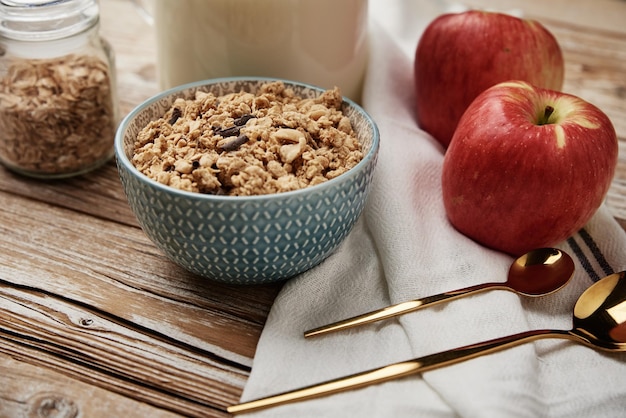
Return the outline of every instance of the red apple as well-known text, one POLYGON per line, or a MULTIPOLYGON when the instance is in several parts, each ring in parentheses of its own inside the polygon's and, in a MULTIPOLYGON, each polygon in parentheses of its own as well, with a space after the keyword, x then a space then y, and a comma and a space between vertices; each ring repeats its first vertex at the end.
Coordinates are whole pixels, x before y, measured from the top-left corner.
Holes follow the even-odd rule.
POLYGON ((509 81, 494 86, 479 95, 470 105, 460 120, 444 159, 442 177, 443 200, 448 218, 454 227, 467 236, 484 245, 513 255, 520 255, 534 248, 552 246, 569 237, 585 225, 602 203, 611 183, 617 162, 618 144, 615 129, 607 116, 595 106, 577 97, 560 92, 539 88, 522 81, 509 81))
POLYGON ((419 40, 415 56, 414 67, 417 119, 419 126, 447 148, 462 114, 476 96, 489 87, 501 82, 511 80, 523 80, 540 87, 561 91, 564 74, 564 65, 562 53, 555 37, 538 22, 520 19, 509 15, 480 11, 468 11, 463 13, 442 15, 430 23, 419 40))

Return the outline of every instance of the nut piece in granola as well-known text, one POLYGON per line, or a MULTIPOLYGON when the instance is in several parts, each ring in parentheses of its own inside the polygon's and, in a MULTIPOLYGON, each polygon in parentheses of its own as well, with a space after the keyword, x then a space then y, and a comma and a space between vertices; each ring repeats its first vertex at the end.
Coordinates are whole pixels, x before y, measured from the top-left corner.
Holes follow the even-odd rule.
POLYGON ((272 194, 300 189, 325 182, 342 174, 354 167, 363 157, 362 149, 349 119, 341 112, 342 98, 338 89, 327 90, 316 98, 300 98, 280 81, 263 84, 257 94, 239 92, 217 97, 211 93, 198 91, 192 99, 177 99, 163 117, 148 124, 137 136, 132 162, 139 171, 160 183, 183 190, 210 194, 240 196, 272 194))

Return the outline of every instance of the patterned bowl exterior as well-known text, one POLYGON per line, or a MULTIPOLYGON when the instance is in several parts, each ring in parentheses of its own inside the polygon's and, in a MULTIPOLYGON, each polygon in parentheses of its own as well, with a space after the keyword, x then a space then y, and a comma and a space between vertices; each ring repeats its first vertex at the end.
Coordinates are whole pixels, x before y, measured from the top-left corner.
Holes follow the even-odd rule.
MULTIPOLYGON (((295 191, 269 195, 245 197, 209 195, 183 191, 163 185, 140 173, 130 161, 136 135, 148 122, 161 117, 177 97, 192 97, 198 89, 220 95, 241 90, 255 92, 260 84, 273 80, 262 78, 230 78, 209 80, 182 86, 164 92, 146 101, 133 110, 121 123, 115 139, 116 160, 122 183, 131 208, 147 236, 173 261, 191 272, 212 280, 233 284, 258 284, 284 280, 312 268, 331 254, 347 235, 362 212, 369 190, 378 155, 379 137, 377 126, 368 114, 356 104, 345 98, 343 111, 350 119, 363 146, 364 158, 357 166, 338 177, 322 184, 295 191)), ((284 81, 300 97, 315 97, 324 90, 309 85, 284 81)))

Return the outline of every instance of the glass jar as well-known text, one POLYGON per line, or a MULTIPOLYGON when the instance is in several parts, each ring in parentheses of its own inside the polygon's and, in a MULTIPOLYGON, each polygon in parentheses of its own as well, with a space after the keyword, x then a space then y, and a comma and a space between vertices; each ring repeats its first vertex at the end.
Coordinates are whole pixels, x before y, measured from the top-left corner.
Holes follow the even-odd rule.
POLYGON ((114 136, 118 120, 118 111, 116 93, 114 56, 109 44, 99 35, 99 5, 97 0, 0 0, 0 162, 10 169, 25 175, 42 178, 61 178, 85 173, 103 164, 112 157, 114 136))

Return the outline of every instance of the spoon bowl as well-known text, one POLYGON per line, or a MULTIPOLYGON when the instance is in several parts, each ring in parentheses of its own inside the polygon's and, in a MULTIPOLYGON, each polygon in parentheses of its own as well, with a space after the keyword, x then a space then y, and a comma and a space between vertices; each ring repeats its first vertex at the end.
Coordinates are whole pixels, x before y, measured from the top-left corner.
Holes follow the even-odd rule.
POLYGON ((383 382, 450 365, 540 339, 551 338, 565 339, 580 343, 592 348, 612 352, 626 352, 626 272, 620 272, 608 276, 589 287, 579 298, 574 308, 573 317, 573 328, 569 330, 540 330, 528 331, 450 350, 402 362, 392 364, 360 373, 268 397, 228 407, 228 412, 235 413, 257 410, 292 402, 319 397, 383 382))
POLYGON ((626 351, 626 272, 609 275, 587 289, 579 298, 574 308, 572 333, 576 335, 580 341, 593 348, 598 348, 610 351, 626 351))
MULTIPOLYGON (((508 272, 507 280, 504 284, 508 290, 524 296, 535 297, 544 296, 556 292, 565 286, 569 281, 573 275, 575 269, 574 262, 568 254, 560 250, 553 248, 541 248, 529 252, 516 259, 511 265, 508 272)), ((494 288, 490 286, 498 283, 491 283, 489 288, 494 288)))
POLYGON ((567 284, 573 275, 575 268, 572 258, 565 252, 555 248, 539 248, 531 251, 517 258, 510 266, 506 282, 497 282, 485 283, 410 301, 400 303, 316 328, 305 332, 304 337, 311 337, 350 328, 412 312, 426 307, 488 290, 507 290, 524 296, 535 297, 542 296, 556 292, 567 284))

